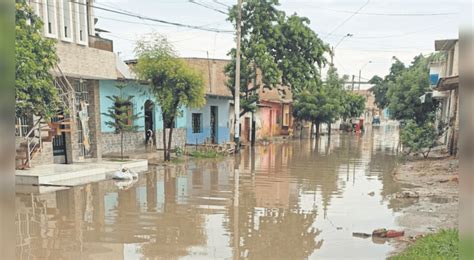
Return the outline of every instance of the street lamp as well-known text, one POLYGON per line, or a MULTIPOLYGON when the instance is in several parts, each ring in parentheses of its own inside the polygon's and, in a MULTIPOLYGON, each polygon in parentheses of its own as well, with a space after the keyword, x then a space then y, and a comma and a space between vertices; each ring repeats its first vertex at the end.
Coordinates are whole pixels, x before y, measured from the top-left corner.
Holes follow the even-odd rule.
POLYGON ((335 50, 339 45, 345 38, 351 37, 354 35, 352 34, 348 33, 342 37, 336 45, 331 48, 331 53, 330 51, 331 59, 331 67, 333 64, 333 58, 335 54, 335 50))
POLYGON ((371 63, 373 62, 369 60, 369 61, 362 66, 359 70, 359 84, 358 88, 360 91, 361 83, 361 73, 362 69, 370 63, 371 63))

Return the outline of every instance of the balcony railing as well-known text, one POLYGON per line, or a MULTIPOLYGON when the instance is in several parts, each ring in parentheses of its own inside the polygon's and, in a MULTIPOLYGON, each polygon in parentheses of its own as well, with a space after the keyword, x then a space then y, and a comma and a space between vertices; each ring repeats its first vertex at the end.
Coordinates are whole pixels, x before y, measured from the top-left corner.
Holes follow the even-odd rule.
POLYGON ((108 39, 103 38, 96 36, 89 35, 89 47, 99 49, 101 50, 113 52, 113 41, 108 39))

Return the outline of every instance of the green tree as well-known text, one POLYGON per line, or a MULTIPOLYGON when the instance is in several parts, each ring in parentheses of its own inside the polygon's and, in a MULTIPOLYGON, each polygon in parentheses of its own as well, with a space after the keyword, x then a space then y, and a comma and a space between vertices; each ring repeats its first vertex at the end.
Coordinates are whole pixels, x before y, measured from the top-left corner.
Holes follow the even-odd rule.
POLYGON ((388 91, 389 83, 395 81, 402 73, 406 68, 404 64, 397 58, 393 57, 394 62, 392 63, 389 74, 383 79, 379 76, 375 76, 368 82, 375 85, 372 89, 374 95, 376 104, 381 110, 387 107, 389 103, 388 91))
MULTIPOLYGON (((309 18, 300 17, 295 14, 288 18, 283 11, 276 9, 279 4, 278 0, 250 0, 244 2, 242 9, 241 79, 241 115, 255 110, 258 99, 258 90, 262 86, 258 86, 257 75, 261 76, 263 87, 270 89, 281 84, 289 86, 295 94, 301 90, 311 81, 320 81, 320 68, 326 61, 323 55, 329 49, 309 26, 309 18)), ((236 52, 233 48, 229 53, 232 59, 225 71, 229 78, 228 87, 234 94, 235 76, 235 64, 236 52)), ((235 6, 231 9, 229 20, 236 26, 237 14, 237 7, 235 6)))
POLYGON ((364 113, 365 107, 365 98, 362 96, 358 94, 347 91, 345 94, 343 107, 341 115, 344 121, 348 118, 358 117, 364 113))
POLYGON ((137 42, 135 50, 138 60, 134 69, 140 79, 149 82, 151 87, 150 91, 155 97, 162 110, 163 128, 163 136, 164 158, 168 162, 171 158, 171 151, 172 137, 175 121, 182 113, 181 108, 188 106, 192 108, 204 106, 205 102, 205 90, 203 81, 201 75, 188 66, 185 62, 177 58, 175 52, 170 44, 164 37, 157 35, 152 35, 151 39, 143 39, 137 42), (168 144, 166 136, 166 125, 170 126, 168 144))
POLYGON ((421 123, 418 123, 414 120, 408 120, 401 130, 400 136, 400 140, 404 147, 408 148, 405 154, 416 153, 421 153, 426 158, 427 158, 432 148, 439 144, 438 143, 439 138, 444 134, 447 128, 445 124, 441 123, 436 128, 433 118, 433 114, 430 115, 431 118, 421 123))
POLYGON ((105 116, 110 118, 110 121, 106 121, 105 124, 111 128, 115 129, 116 133, 120 134, 121 138, 121 149, 120 153, 122 162, 124 159, 124 133, 138 130, 138 126, 134 125, 134 121, 140 118, 139 114, 133 114, 133 105, 132 101, 135 96, 124 95, 123 89, 128 86, 125 84, 119 84, 115 86, 119 91, 119 95, 106 96, 108 99, 112 101, 112 105, 108 109, 106 113, 101 113, 105 116))
POLYGON ((39 17, 34 12, 25 0, 17 0, 16 5, 15 50, 16 66, 15 97, 16 101, 15 110, 17 116, 37 115, 45 118, 49 118, 56 114, 60 107, 60 101, 57 89, 54 84, 54 79, 51 70, 57 65, 58 59, 55 48, 55 41, 42 37, 43 23, 39 17))
POLYGON ((388 81, 388 88, 387 95, 389 100, 388 105, 389 110, 393 118, 401 121, 414 119, 418 124, 422 124, 425 120, 427 120, 431 113, 435 111, 438 103, 432 99, 426 99, 423 103, 420 99, 421 96, 430 91, 429 82, 429 70, 428 66, 430 59, 420 55, 415 57, 411 65, 407 69, 402 70, 401 74, 388 81))

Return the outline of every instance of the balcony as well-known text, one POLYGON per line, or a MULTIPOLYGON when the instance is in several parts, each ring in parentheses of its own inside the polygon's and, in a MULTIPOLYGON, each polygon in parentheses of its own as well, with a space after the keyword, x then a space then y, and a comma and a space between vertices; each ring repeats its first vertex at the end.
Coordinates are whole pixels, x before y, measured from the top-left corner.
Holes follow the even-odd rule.
POLYGON ((95 36, 89 35, 89 47, 106 51, 113 52, 113 41, 108 39, 102 38, 98 36, 95 36))

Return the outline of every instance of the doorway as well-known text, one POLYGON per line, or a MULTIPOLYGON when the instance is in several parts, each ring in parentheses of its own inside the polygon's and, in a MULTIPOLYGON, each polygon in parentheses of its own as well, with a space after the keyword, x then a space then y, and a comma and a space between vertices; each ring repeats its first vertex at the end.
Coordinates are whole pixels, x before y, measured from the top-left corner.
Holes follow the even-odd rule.
POLYGON ((50 118, 52 123, 57 123, 59 128, 60 134, 55 135, 52 140, 53 151, 53 155, 54 163, 64 164, 68 163, 67 159, 66 146, 66 137, 65 133, 66 132, 60 131, 65 129, 65 125, 60 123, 64 118, 63 112, 62 114, 61 112, 58 116, 50 118))
POLYGON ((210 117, 211 141, 212 144, 216 144, 218 141, 218 118, 218 107, 216 106, 211 106, 210 117))
POLYGON ((155 130, 154 125, 154 108, 155 108, 154 104, 151 100, 147 100, 144 105, 144 116, 145 138, 146 142, 148 142, 147 131, 151 129, 153 131, 152 142, 154 144, 156 144, 154 130, 155 130))

